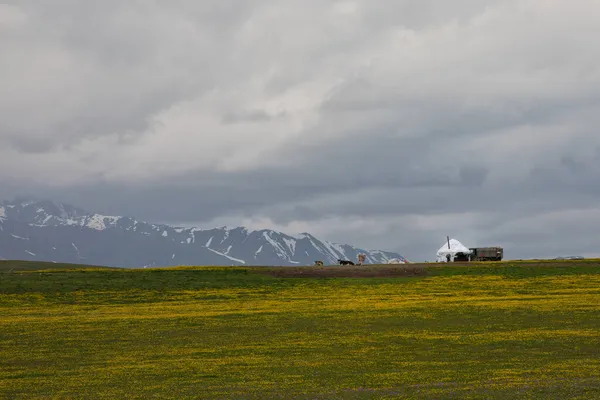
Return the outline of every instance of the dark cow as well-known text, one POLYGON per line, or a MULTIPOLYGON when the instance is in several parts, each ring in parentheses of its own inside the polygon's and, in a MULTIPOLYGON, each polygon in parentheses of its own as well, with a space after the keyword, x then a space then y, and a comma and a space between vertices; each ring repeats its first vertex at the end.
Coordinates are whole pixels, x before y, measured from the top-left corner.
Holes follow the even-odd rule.
POLYGON ((341 265, 355 265, 355 263, 351 261, 347 260, 344 260, 338 259, 338 263, 341 265))

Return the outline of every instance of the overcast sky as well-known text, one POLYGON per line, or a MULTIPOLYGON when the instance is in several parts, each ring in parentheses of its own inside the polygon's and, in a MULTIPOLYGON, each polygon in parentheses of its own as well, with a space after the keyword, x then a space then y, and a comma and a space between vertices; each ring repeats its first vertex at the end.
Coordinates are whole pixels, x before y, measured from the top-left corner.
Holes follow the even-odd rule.
POLYGON ((64 201, 98 212, 133 216, 147 221, 206 227, 225 225, 270 228, 292 234, 307 231, 322 239, 377 249, 397 251, 411 260, 432 260, 448 234, 469 246, 504 245, 507 258, 551 257, 563 255, 600 256, 600 36, 600 3, 596 0, 397 0, 330 1, 326 0, 191 0, 153 1, 9 0, 0 5, 0 199, 21 195, 64 201))

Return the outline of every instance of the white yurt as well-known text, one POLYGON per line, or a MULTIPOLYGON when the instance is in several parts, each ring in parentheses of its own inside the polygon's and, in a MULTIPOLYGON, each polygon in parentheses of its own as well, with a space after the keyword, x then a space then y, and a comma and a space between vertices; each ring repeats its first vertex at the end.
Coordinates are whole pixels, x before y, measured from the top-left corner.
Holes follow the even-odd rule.
POLYGON ((447 262, 448 258, 448 254, 450 257, 450 261, 454 261, 454 259, 457 253, 472 254, 472 251, 461 243, 461 242, 456 239, 449 239, 437 252, 437 259, 436 257, 437 262, 447 262))

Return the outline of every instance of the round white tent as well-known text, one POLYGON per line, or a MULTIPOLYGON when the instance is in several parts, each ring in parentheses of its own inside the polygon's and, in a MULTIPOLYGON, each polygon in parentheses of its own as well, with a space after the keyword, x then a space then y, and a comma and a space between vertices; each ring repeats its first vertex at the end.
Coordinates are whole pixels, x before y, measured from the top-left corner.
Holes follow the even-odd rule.
POLYGON ((472 254, 472 251, 456 239, 451 239, 443 245, 437 252, 437 262, 446 262, 449 254, 450 257, 450 261, 454 261, 454 259, 457 253, 472 254))

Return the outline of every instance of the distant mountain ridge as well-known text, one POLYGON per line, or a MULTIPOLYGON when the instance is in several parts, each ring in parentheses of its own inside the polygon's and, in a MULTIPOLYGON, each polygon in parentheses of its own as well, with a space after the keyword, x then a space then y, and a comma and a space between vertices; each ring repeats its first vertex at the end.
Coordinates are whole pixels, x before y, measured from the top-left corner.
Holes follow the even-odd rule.
POLYGON ((400 254, 378 250, 365 250, 346 244, 339 244, 320 240, 308 233, 293 236, 267 229, 250 231, 243 227, 230 228, 224 227, 209 229, 185 228, 139 221, 131 217, 100 215, 71 205, 45 200, 17 199, 9 202, 0 202, 0 259, 13 259, 88 264, 134 268, 149 266, 197 265, 279 265, 283 266, 312 265, 317 259, 333 265, 339 259, 356 260, 359 253, 364 253, 368 264, 386 263, 392 259, 405 260, 400 254))

